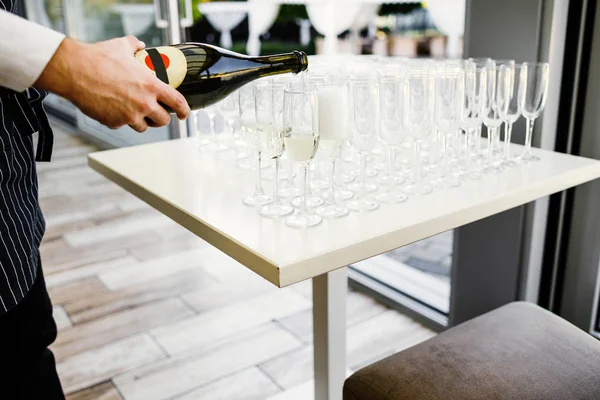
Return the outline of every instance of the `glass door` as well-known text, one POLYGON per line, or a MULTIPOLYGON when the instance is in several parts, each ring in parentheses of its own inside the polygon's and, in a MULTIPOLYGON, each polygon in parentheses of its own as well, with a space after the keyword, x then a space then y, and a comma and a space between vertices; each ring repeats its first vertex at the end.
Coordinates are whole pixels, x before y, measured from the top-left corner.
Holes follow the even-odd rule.
MULTIPOLYGON (((64 33, 68 36, 84 42, 96 42, 127 35, 136 36, 150 47, 186 41, 184 28, 191 26, 192 20, 191 0, 46 0, 42 2, 28 2, 32 12, 28 14, 30 19, 64 33)), ((128 127, 111 130, 85 115, 71 105, 64 105, 65 101, 54 96, 50 105, 75 117, 77 127, 92 136, 97 141, 119 147, 187 136, 186 124, 174 118, 169 126, 161 128, 150 128, 144 135, 138 135, 128 127)))

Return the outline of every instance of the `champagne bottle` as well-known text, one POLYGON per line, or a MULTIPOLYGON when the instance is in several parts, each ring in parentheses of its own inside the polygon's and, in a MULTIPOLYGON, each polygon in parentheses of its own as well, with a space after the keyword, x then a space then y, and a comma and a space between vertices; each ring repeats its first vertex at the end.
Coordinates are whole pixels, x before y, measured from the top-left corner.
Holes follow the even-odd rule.
POLYGON ((214 46, 200 43, 186 43, 138 50, 135 55, 135 59, 154 72, 159 79, 175 88, 184 95, 191 109, 203 108, 219 101, 240 87, 256 79, 272 75, 288 73, 298 73, 307 69, 308 61, 306 54, 299 51, 283 54, 267 56, 252 57, 240 54, 214 46))

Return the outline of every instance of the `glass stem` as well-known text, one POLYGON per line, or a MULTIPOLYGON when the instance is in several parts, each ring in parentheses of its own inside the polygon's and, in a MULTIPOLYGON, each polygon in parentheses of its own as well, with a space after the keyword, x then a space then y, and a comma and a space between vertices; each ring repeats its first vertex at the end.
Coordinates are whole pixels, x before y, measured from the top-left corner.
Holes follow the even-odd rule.
POLYGON ((275 164, 274 169, 274 177, 273 196, 273 202, 277 204, 279 193, 279 157, 277 157, 273 159, 275 164))
POLYGON ((476 137, 475 135, 476 143, 476 153, 478 156, 481 155, 481 140, 482 126, 481 124, 477 127, 476 132, 476 137))
POLYGON ((366 165, 367 155, 365 152, 361 152, 360 155, 360 164, 361 186, 361 198, 365 198, 366 196, 366 165))
POLYGON ((442 134, 441 137, 442 142, 443 160, 443 175, 444 177, 448 175, 448 146, 448 142, 447 138, 445 134, 442 134))
POLYGON ((286 186, 290 187, 294 186, 293 185, 294 165, 290 159, 287 159, 287 163, 286 164, 288 173, 286 177, 286 186))
POLYGON ((389 171, 389 175, 393 180, 395 173, 395 168, 396 160, 397 150, 395 146, 389 146, 388 151, 389 171))
POLYGON ((335 188, 336 164, 336 159, 332 158, 330 162, 331 169, 330 174, 329 180, 330 190, 329 196, 329 201, 330 205, 335 203, 335 198, 334 194, 335 188))
POLYGON ((307 198, 307 190, 309 185, 309 181, 308 176, 309 178, 308 169, 308 164, 303 164, 301 167, 303 187, 302 185, 302 200, 300 204, 300 214, 302 215, 306 215, 307 213, 307 208, 306 204, 307 198))
POLYGON ((471 153, 472 130, 470 129, 466 129, 465 132, 465 142, 466 142, 464 154, 464 164, 465 170, 468 166, 471 153))
POLYGON ((535 119, 527 119, 526 135, 525 146, 524 154, 529 155, 531 154, 532 141, 532 137, 534 124, 535 119))
POLYGON ((262 155, 261 151, 257 151, 257 156, 256 158, 257 166, 255 174, 255 180, 256 178, 255 187, 255 194, 260 195, 264 194, 262 183, 261 162, 262 155))
POLYGON ((512 123, 506 122, 505 125, 505 156, 506 160, 510 160, 510 149, 512 130, 512 123))
POLYGON ((414 153, 414 158, 413 163, 414 161, 413 172, 413 179, 415 183, 419 181, 420 179, 420 147, 421 145, 419 141, 414 141, 414 147, 413 145, 414 153))
POLYGON ((488 135, 487 139, 488 145, 488 152, 487 157, 488 159, 488 163, 491 164, 493 159, 493 142, 495 135, 496 137, 496 132, 497 128, 489 127, 488 128, 488 135))
POLYGON ((500 150, 501 148, 501 144, 500 135, 501 127, 500 127, 496 129, 496 133, 494 137, 493 136, 494 144, 494 148, 500 150))

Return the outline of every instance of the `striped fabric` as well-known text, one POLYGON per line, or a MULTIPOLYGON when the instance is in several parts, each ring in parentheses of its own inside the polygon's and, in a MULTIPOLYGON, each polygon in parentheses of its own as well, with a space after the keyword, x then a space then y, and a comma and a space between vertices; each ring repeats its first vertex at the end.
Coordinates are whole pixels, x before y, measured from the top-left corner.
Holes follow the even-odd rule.
MULTIPOLYGON (((36 161, 49 161, 52 147, 52 133, 42 103, 47 93, 31 88, 21 94, 0 86, 0 315, 5 313, 21 301, 33 284, 36 278, 39 255, 39 248, 45 229, 45 222, 38 201, 38 185, 36 173, 36 161), (39 136, 36 156, 34 158, 34 145, 32 135, 37 132, 39 136)), ((16 0, 0 0, 0 8, 16 14, 16 0)))

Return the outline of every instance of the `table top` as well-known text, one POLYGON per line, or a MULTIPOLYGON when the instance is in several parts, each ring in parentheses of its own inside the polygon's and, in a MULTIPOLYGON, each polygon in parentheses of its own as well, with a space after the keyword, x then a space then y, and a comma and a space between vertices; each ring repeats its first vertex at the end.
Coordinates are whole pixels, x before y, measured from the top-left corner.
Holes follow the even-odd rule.
MULTIPOLYGON (((465 182, 458 188, 443 190, 438 188, 431 194, 420 197, 411 196, 406 202, 398 205, 382 205, 378 210, 366 213, 352 213, 348 216, 337 220, 325 220, 319 226, 298 230, 286 226, 283 220, 273 220, 260 217, 254 209, 243 205, 240 200, 252 192, 254 172, 236 168, 231 161, 220 160, 215 155, 200 152, 194 138, 167 141, 94 153, 88 156, 91 167, 239 262, 276 285, 283 287, 351 264, 498 213, 600 177, 600 161, 534 149, 541 161, 507 170, 497 175, 487 175, 476 181, 465 182)), ((521 151, 521 146, 514 145, 514 155, 521 151)))

